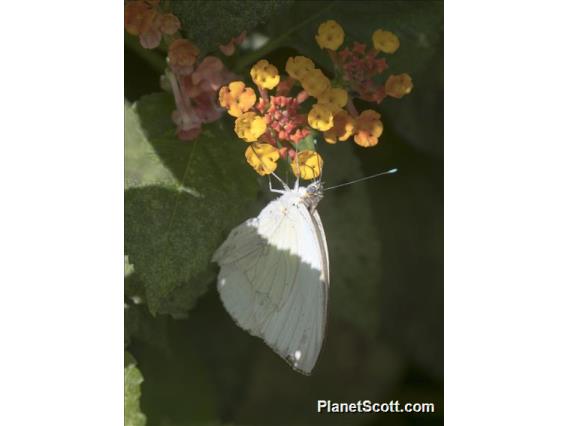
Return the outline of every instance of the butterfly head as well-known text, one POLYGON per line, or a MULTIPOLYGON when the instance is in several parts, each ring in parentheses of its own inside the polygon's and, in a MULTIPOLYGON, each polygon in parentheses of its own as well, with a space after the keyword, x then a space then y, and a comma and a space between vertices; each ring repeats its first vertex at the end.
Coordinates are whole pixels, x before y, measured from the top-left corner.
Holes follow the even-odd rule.
POLYGON ((305 191, 302 196, 302 200, 307 207, 311 210, 314 210, 317 206, 319 202, 323 197, 323 185, 320 180, 319 180, 312 183, 305 187, 305 191))

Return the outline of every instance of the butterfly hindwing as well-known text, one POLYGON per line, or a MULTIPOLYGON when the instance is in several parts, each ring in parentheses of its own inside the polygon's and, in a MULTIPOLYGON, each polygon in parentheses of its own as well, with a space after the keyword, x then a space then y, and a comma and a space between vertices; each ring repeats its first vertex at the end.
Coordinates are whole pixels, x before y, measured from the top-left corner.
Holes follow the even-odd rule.
POLYGON ((218 288, 224 305, 237 324, 254 335, 260 337, 276 352, 285 359, 296 369, 306 374, 311 372, 319 354, 325 331, 327 297, 329 281, 327 250, 323 229, 316 211, 312 213, 300 201, 299 195, 292 190, 266 206, 257 218, 248 220, 234 229, 212 259, 221 266, 218 281, 218 288))

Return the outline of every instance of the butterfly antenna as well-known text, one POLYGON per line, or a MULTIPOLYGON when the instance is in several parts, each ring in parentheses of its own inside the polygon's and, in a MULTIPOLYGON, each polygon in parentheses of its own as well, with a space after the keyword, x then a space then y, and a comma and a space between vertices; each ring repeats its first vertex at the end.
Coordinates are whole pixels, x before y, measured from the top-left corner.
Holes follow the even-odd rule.
POLYGON ((377 177, 383 175, 396 173, 399 170, 395 168, 388 171, 379 173, 365 177, 358 179, 345 183, 330 187, 324 189, 324 191, 350 185, 356 183, 360 182, 377 177))
MULTIPOLYGON (((287 184, 279 177, 278 177, 274 172, 270 174, 275 177, 278 180, 285 190, 289 190, 289 188, 287 184)), ((279 192, 278 190, 274 190, 272 187, 271 179, 269 174, 269 180, 270 190, 273 192, 279 192)))

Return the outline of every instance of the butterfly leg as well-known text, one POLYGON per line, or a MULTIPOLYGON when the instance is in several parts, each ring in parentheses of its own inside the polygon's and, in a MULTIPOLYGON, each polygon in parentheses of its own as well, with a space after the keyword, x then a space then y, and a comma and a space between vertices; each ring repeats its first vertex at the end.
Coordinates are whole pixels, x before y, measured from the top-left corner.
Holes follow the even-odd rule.
POLYGON ((272 173, 281 184, 283 185, 284 189, 285 190, 282 190, 274 189, 272 186, 271 176, 269 174, 269 189, 270 191, 275 193, 284 194, 286 191, 287 189, 289 192, 289 187, 274 173, 272 173))

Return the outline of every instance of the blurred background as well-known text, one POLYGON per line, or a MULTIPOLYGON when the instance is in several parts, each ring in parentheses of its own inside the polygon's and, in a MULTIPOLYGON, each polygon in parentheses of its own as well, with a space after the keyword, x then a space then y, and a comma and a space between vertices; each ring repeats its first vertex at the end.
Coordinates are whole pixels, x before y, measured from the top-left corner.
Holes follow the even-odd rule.
POLYGON ((213 52, 217 37, 235 36, 246 29, 251 41, 229 58, 222 57, 228 68, 246 78, 251 64, 264 57, 283 71, 288 56, 303 54, 313 59, 318 67, 328 71, 330 63, 313 39, 319 23, 333 18, 344 27, 347 43, 354 40, 369 43, 374 29, 385 28, 398 35, 402 47, 388 62, 393 72, 411 74, 414 85, 412 93, 399 100, 387 99, 378 106, 356 101, 357 109, 373 108, 381 113, 385 129, 378 146, 365 149, 351 142, 332 145, 319 142, 318 149, 325 161, 324 182, 331 186, 397 167, 399 172, 328 192, 318 207, 326 232, 330 256, 331 287, 327 336, 315 370, 309 378, 295 372, 264 343, 236 326, 222 305, 215 287, 216 268, 207 259, 234 226, 257 213, 275 195, 268 193, 268 181, 252 172, 243 159, 244 144, 232 133, 232 120, 225 118, 208 126, 195 150, 195 141, 177 141, 170 115, 174 108, 173 98, 159 87, 167 53, 162 49, 149 51, 140 47, 136 38, 125 33, 125 244, 127 258, 125 296, 125 366, 132 366, 125 386, 133 389, 132 409, 142 411, 147 425, 404 425, 441 424, 443 420, 443 6, 441 2, 360 2, 269 2, 193 1, 168 4, 182 21, 182 31, 205 52, 213 52), (368 399, 377 402, 433 402, 437 411, 432 414, 317 414, 317 399, 348 402, 368 399), (211 204, 202 205, 175 192, 168 184, 176 179, 212 196, 211 204), (163 219, 174 209, 179 220, 163 219), (216 35, 214 29, 221 25, 226 34, 216 35), (239 160, 223 163, 224 155, 239 160), (239 10, 245 17, 234 23, 239 10), (209 147, 224 146, 220 153, 209 147), (208 163, 198 163, 207 155, 208 163))

